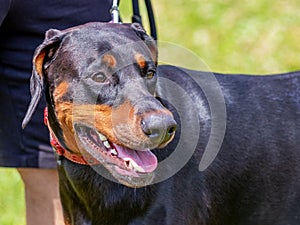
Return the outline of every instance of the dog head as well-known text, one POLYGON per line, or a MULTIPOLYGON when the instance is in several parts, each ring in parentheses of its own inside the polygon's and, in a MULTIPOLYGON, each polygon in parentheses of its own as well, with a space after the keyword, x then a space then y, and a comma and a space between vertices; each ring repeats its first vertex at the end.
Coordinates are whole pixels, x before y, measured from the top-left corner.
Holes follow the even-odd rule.
POLYGON ((139 187, 151 183, 157 163, 156 156, 149 150, 162 147, 168 144, 174 136, 176 124, 171 113, 154 97, 156 81, 157 50, 155 42, 138 24, 127 24, 91 23, 61 31, 51 29, 46 34, 45 40, 36 50, 33 61, 33 73, 31 79, 31 88, 32 100, 23 122, 23 127, 28 123, 36 107, 45 85, 46 95, 49 113, 49 126, 54 133, 64 144, 69 151, 80 154, 88 153, 97 159, 119 182, 132 187, 139 187))

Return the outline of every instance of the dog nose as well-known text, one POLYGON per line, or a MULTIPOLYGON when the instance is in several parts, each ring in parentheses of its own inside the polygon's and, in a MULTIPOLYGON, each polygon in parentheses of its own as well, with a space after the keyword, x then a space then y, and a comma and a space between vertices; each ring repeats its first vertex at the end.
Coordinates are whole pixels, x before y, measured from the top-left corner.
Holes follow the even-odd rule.
POLYGON ((161 144, 168 142, 173 136, 176 130, 177 124, 173 117, 169 115, 159 114, 151 114, 153 115, 146 116, 141 122, 142 129, 143 131, 148 137, 153 144, 158 146, 161 144))

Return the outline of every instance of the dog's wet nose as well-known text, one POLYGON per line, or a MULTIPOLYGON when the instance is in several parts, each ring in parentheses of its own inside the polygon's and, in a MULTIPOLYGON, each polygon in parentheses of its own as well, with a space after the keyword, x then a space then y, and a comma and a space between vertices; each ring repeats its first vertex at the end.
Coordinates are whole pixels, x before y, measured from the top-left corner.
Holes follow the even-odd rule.
POLYGON ((173 137, 176 130, 177 124, 173 117, 169 115, 160 114, 156 115, 157 114, 151 114, 153 115, 146 116, 141 122, 142 129, 145 134, 146 135, 147 135, 151 142, 152 143, 158 146, 164 143, 166 143, 173 137))

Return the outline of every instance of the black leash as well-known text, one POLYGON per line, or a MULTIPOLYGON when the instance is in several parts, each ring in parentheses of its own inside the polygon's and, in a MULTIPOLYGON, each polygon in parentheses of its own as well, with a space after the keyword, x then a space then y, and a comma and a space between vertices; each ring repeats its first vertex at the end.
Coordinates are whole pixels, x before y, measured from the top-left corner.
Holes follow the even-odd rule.
MULTIPOLYGON (((151 2, 151 0, 145 0, 145 3, 147 11, 150 29, 150 34, 156 41, 157 39, 157 33, 156 28, 155 19, 151 2)), ((133 23, 138 23, 142 25, 143 26, 142 22, 142 18, 140 14, 139 0, 132 0, 133 13, 132 20, 133 23)), ((120 22, 119 13, 119 1, 117 0, 113 0, 113 4, 111 10, 112 18, 112 22, 114 23, 118 23, 120 22)))
POLYGON ((133 13, 132 20, 133 23, 138 23, 142 25, 142 19, 140 14, 139 5, 139 0, 132 0, 133 13))
POLYGON ((145 0, 145 2, 147 10, 149 22, 150 28, 150 32, 151 36, 155 39, 153 40, 157 40, 157 33, 156 28, 155 19, 152 6, 151 1, 152 0, 145 0))

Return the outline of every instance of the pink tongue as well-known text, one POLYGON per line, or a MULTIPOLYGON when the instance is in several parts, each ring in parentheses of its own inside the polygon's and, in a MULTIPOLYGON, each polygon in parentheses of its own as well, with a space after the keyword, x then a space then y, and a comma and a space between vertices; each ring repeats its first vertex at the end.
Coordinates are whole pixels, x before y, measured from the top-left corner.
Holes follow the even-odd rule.
POLYGON ((139 167, 143 168, 144 172, 148 173, 154 171, 156 168, 158 163, 157 160, 156 156, 148 149, 146 149, 142 151, 138 151, 134 150, 121 146, 117 145, 118 144, 113 144, 118 153, 118 157, 124 160, 129 160, 127 159, 134 161, 139 167))

